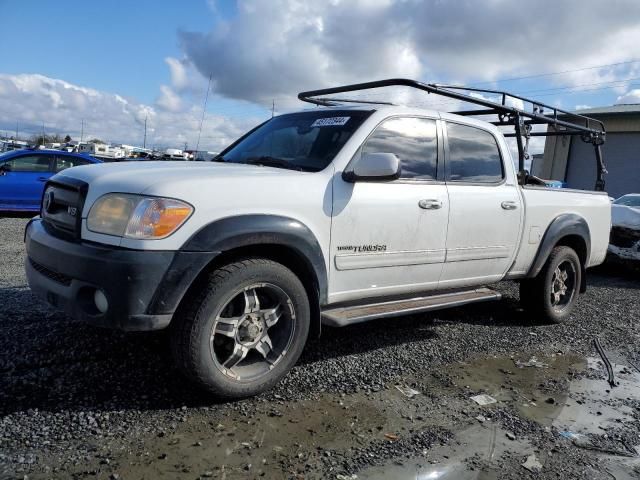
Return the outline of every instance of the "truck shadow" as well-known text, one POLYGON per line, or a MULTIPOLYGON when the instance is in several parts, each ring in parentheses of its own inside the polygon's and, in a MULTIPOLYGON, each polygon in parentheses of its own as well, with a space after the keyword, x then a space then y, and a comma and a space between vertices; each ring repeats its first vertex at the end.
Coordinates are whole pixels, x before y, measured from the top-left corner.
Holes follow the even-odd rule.
MULTIPOLYGON (((169 355, 168 336, 165 332, 145 333, 126 333, 100 329, 72 321, 61 313, 53 312, 35 300, 27 288, 1 288, 0 293, 0 363, 0 415, 37 408, 44 411, 158 409, 179 408, 184 405, 191 406, 211 405, 216 400, 191 385, 174 368, 169 355)), ((298 365, 303 370, 310 365, 349 355, 357 355, 383 348, 418 342, 437 342, 437 336, 432 329, 436 315, 416 315, 372 322, 341 329, 325 328, 321 337, 310 342, 298 365), (389 321, 393 321, 393 328, 389 328, 389 321)), ((496 323, 495 304, 492 309, 476 310, 460 308, 437 316, 438 321, 451 321, 457 316, 476 323, 496 323)), ((498 308, 511 310, 511 305, 498 308)))
MULTIPOLYGON (((0 416, 37 409, 44 411, 88 411, 155 410, 216 405, 215 399, 193 386, 174 368, 169 353, 167 332, 127 333, 100 329, 76 322, 43 306, 24 288, 0 288, 0 416)), ((343 328, 324 328, 321 338, 311 339, 297 366, 295 387, 285 380, 280 388, 300 394, 323 391, 319 384, 324 369, 331 364, 341 364, 343 357, 351 356, 367 368, 368 354, 377 350, 437 351, 443 342, 455 342, 454 324, 461 323, 474 326, 486 326, 492 331, 485 334, 530 337, 527 332, 536 324, 518 307, 517 296, 510 290, 502 301, 474 305, 424 314, 375 321, 343 328)))

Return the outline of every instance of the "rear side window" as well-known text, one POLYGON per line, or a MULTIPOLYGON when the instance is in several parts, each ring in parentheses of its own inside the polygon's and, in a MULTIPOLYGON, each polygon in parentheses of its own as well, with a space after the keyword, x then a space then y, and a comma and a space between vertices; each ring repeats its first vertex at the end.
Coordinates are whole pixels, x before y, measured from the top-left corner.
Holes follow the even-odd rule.
POLYGON ((390 118, 380 124, 365 143, 362 149, 362 153, 392 153, 397 155, 401 162, 401 178, 408 179, 424 179, 431 180, 436 179, 438 154, 436 120, 411 117, 390 118))
POLYGON ((504 176, 502 161, 499 149, 495 138, 491 133, 477 128, 453 123, 447 123, 448 148, 447 165, 447 180, 454 182, 491 183, 500 182, 504 176))
POLYGON ((59 172, 65 169, 90 163, 89 161, 77 157, 67 156, 60 156, 56 158, 55 172, 59 172))
POLYGON ((14 158, 8 161, 6 165, 12 172, 49 172, 50 157, 42 155, 26 155, 14 158))

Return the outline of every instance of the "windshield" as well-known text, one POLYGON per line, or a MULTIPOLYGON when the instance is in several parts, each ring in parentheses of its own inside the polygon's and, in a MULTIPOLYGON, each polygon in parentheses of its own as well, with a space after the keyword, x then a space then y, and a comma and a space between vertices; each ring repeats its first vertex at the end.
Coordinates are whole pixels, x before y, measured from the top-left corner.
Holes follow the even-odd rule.
POLYGON ((640 207, 640 195, 626 195, 621 197, 614 201, 614 204, 623 205, 633 207, 640 207))
POLYGON ((220 154, 215 160, 225 162, 254 164, 306 171, 319 171, 328 166, 350 137, 371 113, 370 111, 347 110, 321 110, 282 115, 271 119, 242 138, 220 154))

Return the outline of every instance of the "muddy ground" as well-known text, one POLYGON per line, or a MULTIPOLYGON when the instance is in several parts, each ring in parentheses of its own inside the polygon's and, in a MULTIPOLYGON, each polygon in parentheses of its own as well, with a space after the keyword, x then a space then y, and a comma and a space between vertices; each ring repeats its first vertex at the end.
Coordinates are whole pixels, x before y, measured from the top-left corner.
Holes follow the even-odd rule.
POLYGON ((322 337, 311 342, 296 368, 272 391, 256 398, 234 403, 218 403, 184 382, 171 365, 164 333, 130 334, 96 329, 74 321, 39 304, 29 293, 22 271, 23 254, 22 233, 26 219, 0 219, 0 478, 45 478, 194 479, 198 478, 387 479, 443 478, 452 479, 554 478, 615 479, 640 478, 640 333, 637 322, 640 311, 640 280, 634 276, 602 271, 589 273, 589 289, 566 324, 541 326, 519 309, 516 284, 505 283, 499 287, 506 298, 497 302, 338 329, 325 328, 322 337), (615 386, 611 387, 592 342, 597 335, 614 365, 615 386), (485 393, 493 403, 481 406, 470 397, 485 393))

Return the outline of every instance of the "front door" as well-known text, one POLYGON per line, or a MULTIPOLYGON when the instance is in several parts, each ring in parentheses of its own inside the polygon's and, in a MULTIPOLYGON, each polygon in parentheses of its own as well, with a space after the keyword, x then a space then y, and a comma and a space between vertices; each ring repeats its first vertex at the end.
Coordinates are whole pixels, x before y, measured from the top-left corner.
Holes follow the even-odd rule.
POLYGON ((45 183, 52 175, 50 161, 54 157, 33 153, 29 153, 14 157, 2 163, 3 173, 0 177, 0 208, 12 210, 38 210, 45 183))
POLYGON ((430 118, 412 117, 392 117, 381 123, 368 138, 356 154, 369 153, 394 153, 400 158, 402 169, 401 179, 391 181, 360 181, 348 184, 338 174, 333 181, 334 199, 330 256, 331 260, 329 302, 359 299, 370 296, 404 294, 437 288, 445 256, 445 245, 449 204, 445 184, 439 180, 438 162, 442 149, 438 139, 438 121, 430 118))
POLYGON ((446 178, 450 204, 446 259, 440 282, 440 289, 479 285, 493 282, 502 278, 513 262, 520 235, 522 212, 521 200, 515 183, 506 181, 504 161, 494 135, 487 130, 446 121, 446 178))

